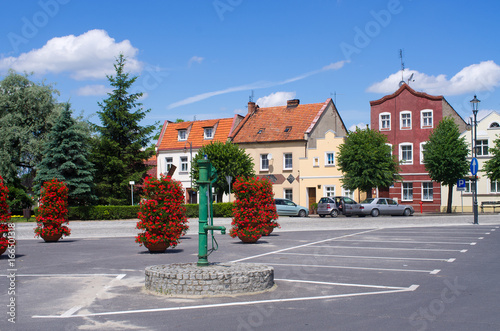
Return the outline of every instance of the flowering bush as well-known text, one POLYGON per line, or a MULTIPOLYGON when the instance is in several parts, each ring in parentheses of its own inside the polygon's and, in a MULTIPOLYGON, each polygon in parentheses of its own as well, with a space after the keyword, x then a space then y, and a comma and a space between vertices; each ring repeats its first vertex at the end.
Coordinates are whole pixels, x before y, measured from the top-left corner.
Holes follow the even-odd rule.
POLYGON ((35 230, 35 237, 39 236, 43 238, 45 237, 58 235, 69 236, 70 234, 70 229, 63 224, 68 222, 68 189, 64 183, 56 179, 44 183, 41 190, 40 205, 38 209, 38 215, 36 216, 37 226, 35 230))
POLYGON ((233 205, 233 216, 232 227, 229 233, 231 237, 249 238, 257 241, 265 232, 269 228, 280 227, 276 221, 278 218, 273 198, 272 185, 270 181, 266 178, 259 179, 254 177, 248 178, 241 177, 236 179, 233 185, 233 189, 236 199, 233 205))
POLYGON ((7 203, 9 189, 3 184, 3 179, 0 175, 0 250, 6 249, 9 246, 8 237, 9 228, 7 223, 9 222, 11 217, 10 214, 9 207, 7 203))
POLYGON ((140 219, 135 228, 145 230, 136 237, 136 242, 147 247, 153 244, 163 242, 167 244, 167 247, 175 247, 180 242, 179 238, 186 233, 188 226, 187 224, 186 209, 184 205, 184 195, 182 185, 177 181, 162 175, 161 178, 148 177, 145 181, 143 189, 145 199, 140 203, 138 217, 140 219))

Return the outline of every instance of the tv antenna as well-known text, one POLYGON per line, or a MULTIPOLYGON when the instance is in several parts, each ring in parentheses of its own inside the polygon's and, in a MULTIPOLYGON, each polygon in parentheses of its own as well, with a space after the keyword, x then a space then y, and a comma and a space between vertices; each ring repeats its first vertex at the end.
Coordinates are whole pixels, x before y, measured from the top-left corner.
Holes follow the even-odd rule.
POLYGON ((403 55, 403 51, 404 50, 400 49, 400 53, 401 69, 401 81, 399 83, 400 88, 402 85, 406 83, 404 80, 403 76, 405 67, 404 68, 403 55))

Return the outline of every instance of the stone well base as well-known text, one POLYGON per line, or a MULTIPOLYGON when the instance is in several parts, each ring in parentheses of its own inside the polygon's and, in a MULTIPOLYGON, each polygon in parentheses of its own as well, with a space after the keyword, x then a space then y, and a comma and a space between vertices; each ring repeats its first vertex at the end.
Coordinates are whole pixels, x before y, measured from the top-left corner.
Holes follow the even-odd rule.
POLYGON ((145 289, 162 294, 176 296, 199 296, 222 295, 231 295, 245 293, 259 292, 271 289, 274 285, 274 268, 268 266, 256 264, 244 263, 209 264, 209 266, 199 267, 194 263, 187 264, 175 264, 150 266, 145 269, 145 289))

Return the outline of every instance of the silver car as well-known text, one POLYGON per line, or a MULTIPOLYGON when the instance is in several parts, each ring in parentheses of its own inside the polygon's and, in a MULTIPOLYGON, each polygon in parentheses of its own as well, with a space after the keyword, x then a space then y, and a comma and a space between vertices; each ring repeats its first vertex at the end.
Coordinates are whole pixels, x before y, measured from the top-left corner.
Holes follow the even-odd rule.
POLYGON ((324 217, 329 214, 332 217, 336 217, 340 214, 344 214, 348 217, 350 216, 359 214, 360 210, 360 204, 348 197, 342 196, 335 196, 331 197, 322 197, 318 203, 317 212, 320 217, 324 217))
POLYGON ((280 216, 292 216, 307 217, 309 213, 309 209, 305 207, 297 205, 292 201, 287 199, 277 198, 275 199, 274 199, 276 207, 277 214, 280 216))
POLYGON ((361 202, 361 209, 358 215, 361 216, 372 215, 370 216, 376 217, 380 215, 401 215, 408 216, 413 215, 414 211, 413 207, 410 205, 398 204, 395 200, 388 198, 369 198, 361 202))

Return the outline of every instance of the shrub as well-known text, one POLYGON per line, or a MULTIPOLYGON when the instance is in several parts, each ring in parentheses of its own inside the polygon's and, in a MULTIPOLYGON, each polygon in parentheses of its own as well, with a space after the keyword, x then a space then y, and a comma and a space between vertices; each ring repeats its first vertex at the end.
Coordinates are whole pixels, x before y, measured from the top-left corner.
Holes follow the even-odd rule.
POLYGON ((0 250, 4 250, 9 246, 8 235, 9 229, 8 222, 10 221, 11 217, 9 209, 8 202, 7 204, 9 189, 3 184, 3 179, 0 175, 0 250))

